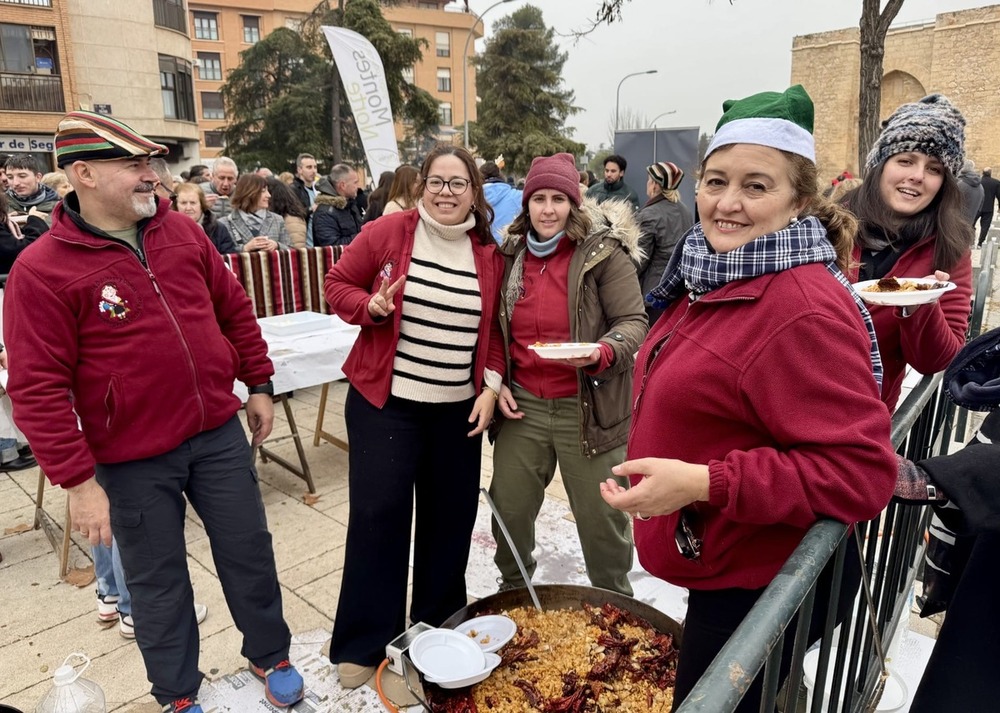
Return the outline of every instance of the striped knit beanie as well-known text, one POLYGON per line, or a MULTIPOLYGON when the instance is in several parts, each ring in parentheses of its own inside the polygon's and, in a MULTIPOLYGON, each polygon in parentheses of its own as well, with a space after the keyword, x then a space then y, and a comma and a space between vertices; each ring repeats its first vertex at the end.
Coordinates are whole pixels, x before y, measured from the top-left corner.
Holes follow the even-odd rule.
POLYGON ((664 190, 676 190, 684 177, 684 172, 674 163, 665 161, 656 163, 647 167, 647 173, 652 180, 664 190))
POLYGON ((964 159, 964 129, 966 122, 962 114, 947 97, 940 94, 932 94, 917 102, 901 105, 882 125, 882 132, 871 149, 866 162, 866 170, 870 170, 896 154, 907 152, 917 152, 937 158, 956 176, 961 172, 964 159))
POLYGON ((723 115, 717 125, 715 134, 705 154, 706 158, 719 147, 736 144, 751 144, 769 147, 803 156, 815 164, 815 144, 813 136, 814 107, 811 98, 801 85, 795 85, 782 92, 763 92, 738 100, 728 100, 723 103, 723 115))
POLYGON ((142 136, 123 123, 108 116, 86 111, 75 111, 69 113, 60 121, 55 138, 57 165, 62 168, 76 161, 110 160, 141 156, 162 156, 168 154, 168 148, 142 136))

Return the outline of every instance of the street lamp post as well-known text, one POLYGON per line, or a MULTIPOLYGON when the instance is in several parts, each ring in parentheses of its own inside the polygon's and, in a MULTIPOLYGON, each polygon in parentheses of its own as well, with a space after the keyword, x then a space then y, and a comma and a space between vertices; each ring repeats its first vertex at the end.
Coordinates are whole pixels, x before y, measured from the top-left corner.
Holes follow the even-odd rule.
POLYGON ((469 30, 463 52, 463 91, 462 89, 463 103, 464 135, 464 144, 465 148, 469 148, 469 129, 468 106, 467 88, 468 58, 469 45, 472 39, 474 31, 477 25, 482 22, 484 16, 497 6, 514 1, 512 0, 499 0, 487 8, 481 14, 471 13, 476 16, 476 20, 473 25, 469 30))
POLYGON ((661 118, 665 116, 675 114, 677 110, 672 110, 660 114, 655 117, 650 123, 648 128, 655 128, 656 121, 661 118))
POLYGON ((619 83, 617 88, 616 95, 615 126, 615 132, 618 133, 619 123, 620 89, 625 80, 631 77, 646 74, 654 74, 659 71, 655 69, 644 71, 636 72, 625 75, 619 83))

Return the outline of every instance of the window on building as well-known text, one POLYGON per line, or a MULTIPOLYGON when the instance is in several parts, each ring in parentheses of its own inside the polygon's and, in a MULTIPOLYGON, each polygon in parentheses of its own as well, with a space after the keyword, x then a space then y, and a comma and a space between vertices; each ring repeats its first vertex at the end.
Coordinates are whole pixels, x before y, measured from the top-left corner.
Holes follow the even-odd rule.
POLYGON ((249 44, 254 44, 260 40, 260 18, 256 16, 242 16, 243 32, 243 42, 249 44))
POLYGON ((438 108, 439 118, 439 123, 443 126, 452 126, 452 107, 451 103, 441 103, 438 108))
POLYGON ((413 38, 413 30, 410 28, 400 28, 396 30, 398 34, 402 35, 409 38, 413 38))
POLYGON ((206 40, 219 40, 218 23, 218 17, 217 13, 203 12, 194 12, 194 35, 195 39, 206 40))
POLYGON ((0 71, 12 73, 59 74, 58 61, 54 28, 0 23, 0 71))
POLYGON ((222 94, 218 92, 201 92, 202 114, 202 119, 217 120, 221 120, 225 119, 225 113, 222 94))
POLYGON ((423 9, 428 9, 435 10, 439 9, 438 4, 433 2, 418 2, 418 8, 423 9))
POLYGON ((402 69, 401 74, 402 79, 406 82, 412 84, 414 83, 414 66, 410 66, 402 69))
POLYGON ((159 65, 162 101, 165 118, 195 122, 195 115, 191 62, 171 56, 159 55, 159 65))
POLYGON ((436 48, 436 57, 450 57, 450 34, 447 32, 436 32, 435 38, 436 48))
POLYGON ((222 131, 204 131, 204 143, 207 148, 225 148, 224 132, 222 131))
POLYGON ((221 58, 219 53, 197 52, 199 77, 201 80, 222 81, 221 58))
POLYGON ((174 30, 186 34, 186 12, 184 6, 183 0, 153 0, 154 20, 154 25, 174 30))
POLYGON ((451 72, 450 68, 438 68, 437 73, 437 90, 440 92, 452 92, 451 83, 451 72))

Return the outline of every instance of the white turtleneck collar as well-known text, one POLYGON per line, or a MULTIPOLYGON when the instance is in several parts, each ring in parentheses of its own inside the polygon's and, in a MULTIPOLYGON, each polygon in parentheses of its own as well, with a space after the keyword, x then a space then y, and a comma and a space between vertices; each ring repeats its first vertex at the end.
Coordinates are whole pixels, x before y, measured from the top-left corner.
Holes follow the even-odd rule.
POLYGON ((467 238, 467 233, 475 227, 475 215, 471 212, 464 222, 456 225, 446 225, 439 222, 430 216, 421 199, 417 204, 418 212, 428 234, 430 236, 452 241, 467 238))

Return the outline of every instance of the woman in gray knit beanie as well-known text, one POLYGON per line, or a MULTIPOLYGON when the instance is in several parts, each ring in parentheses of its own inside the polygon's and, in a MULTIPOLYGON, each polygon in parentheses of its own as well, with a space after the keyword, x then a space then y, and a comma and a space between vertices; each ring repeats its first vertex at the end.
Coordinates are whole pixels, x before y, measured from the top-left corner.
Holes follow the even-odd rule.
POLYGON ((935 94, 899 107, 883 124, 883 129, 867 157, 865 183, 843 200, 860 220, 850 279, 855 282, 892 276, 913 278, 928 276, 958 285, 935 303, 905 308, 870 305, 884 368, 882 400, 892 410, 899 396, 907 364, 925 374, 942 371, 964 344, 972 288, 971 251, 974 235, 963 215, 963 202, 956 178, 964 161, 964 116, 945 96, 935 94))

